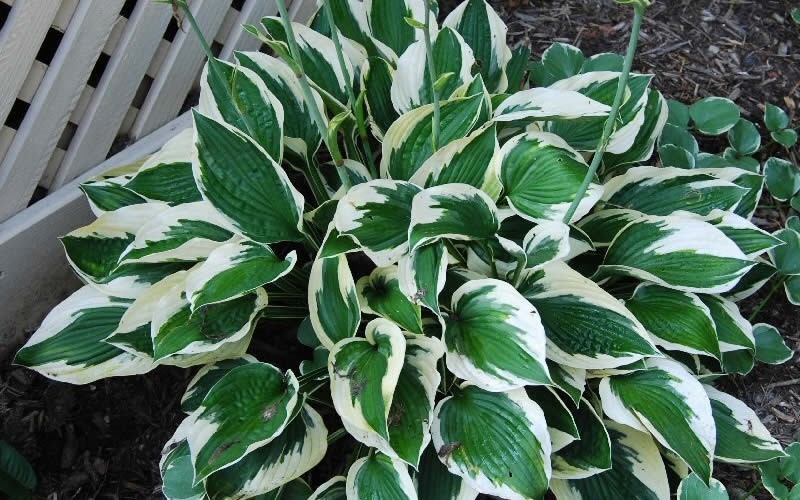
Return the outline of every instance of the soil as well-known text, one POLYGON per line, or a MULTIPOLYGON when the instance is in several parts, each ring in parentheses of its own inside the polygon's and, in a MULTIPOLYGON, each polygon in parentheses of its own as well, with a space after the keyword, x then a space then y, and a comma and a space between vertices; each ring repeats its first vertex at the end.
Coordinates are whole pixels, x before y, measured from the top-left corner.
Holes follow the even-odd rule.
MULTIPOLYGON (((13 368, 7 360, 0 367, 0 435, 18 448, 32 463, 40 478, 36 496, 54 498, 143 499, 160 498, 158 463, 160 450, 182 418, 178 401, 193 371, 162 367, 144 376, 106 380, 82 387, 52 382, 28 370, 13 368)), ((729 96, 742 106, 744 115, 760 125, 765 101, 781 105, 794 116, 800 83, 800 56, 797 52, 800 29, 788 16, 794 2, 787 0, 656 0, 644 23, 636 71, 655 73, 655 85, 667 97, 689 102, 711 95, 729 96)), ((624 52, 630 26, 630 9, 607 0, 506 0, 492 2, 508 24, 513 44, 529 43, 535 58, 554 41, 573 43, 589 55, 606 51, 624 52)), ((800 356, 777 368, 761 364, 747 377, 731 377, 725 388, 755 409, 772 433, 785 445, 797 439, 800 416, 800 356)), ((796 309, 778 293, 754 320, 775 325, 794 349, 800 348, 800 321, 796 309)), ((253 347, 259 356, 288 367, 308 354, 294 347, 293 331, 287 333, 280 348, 269 347, 275 337, 266 326, 253 347)), ((757 481, 754 471, 718 465, 716 474, 728 487, 733 499, 741 497, 757 481)), ((773 231, 786 219, 786 210, 765 199, 766 207, 757 212, 757 222, 773 231)), ((741 304, 747 317, 765 295, 764 291, 741 304)), ((455 2, 442 1, 442 12, 447 12, 455 2)), ((328 463, 323 468, 334 471, 338 464, 328 463)), ((344 449, 328 456, 341 457, 344 449)), ((312 478, 317 484, 326 478, 312 478)), ((755 496, 767 498, 761 490, 755 496)), ((797 150, 789 153, 796 159, 797 150)))

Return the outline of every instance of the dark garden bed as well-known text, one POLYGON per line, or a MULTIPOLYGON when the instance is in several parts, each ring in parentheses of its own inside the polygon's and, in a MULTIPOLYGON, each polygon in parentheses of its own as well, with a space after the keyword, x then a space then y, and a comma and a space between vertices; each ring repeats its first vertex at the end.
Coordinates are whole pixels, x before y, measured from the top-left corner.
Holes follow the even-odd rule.
MULTIPOLYGON (((52 382, 28 370, 10 367, 7 360, 0 368, 0 436, 10 441, 31 461, 40 478, 37 494, 43 497, 56 493, 58 499, 82 498, 129 499, 160 498, 158 463, 161 448, 182 418, 178 401, 193 371, 162 367, 145 376, 107 380, 80 387, 52 382)), ((744 117, 761 124, 764 102, 773 102, 795 113, 796 102, 800 102, 800 29, 787 15, 795 2, 783 0, 656 0, 645 21, 635 71, 655 73, 655 86, 668 97, 690 102, 712 94, 733 98, 743 109, 744 117)), ((630 9, 617 6, 610 0, 511 0, 493 3, 507 22, 512 44, 529 43, 535 58, 554 40, 578 45, 586 54, 609 51, 622 52, 628 40, 630 9)), ((783 366, 759 365, 748 377, 732 377, 725 388, 754 408, 773 435, 785 444, 797 440, 800 417, 800 359, 796 358, 783 366)), ((253 349, 259 357, 288 368, 307 355, 293 340, 294 334, 266 324, 257 334, 253 349)), ((774 324, 794 349, 800 346, 800 312, 778 293, 753 321, 774 324)), ((716 475, 726 484, 734 499, 754 484, 755 473, 722 466, 716 475)), ((771 231, 783 226, 787 213, 782 208, 760 208, 756 223, 771 231)), ((742 311, 747 317, 762 300, 767 289, 743 303, 742 311)), ((324 473, 337 472, 335 464, 323 464, 324 473)), ((313 477, 317 485, 328 477, 313 477)), ((797 162, 797 149, 790 153, 797 162)))

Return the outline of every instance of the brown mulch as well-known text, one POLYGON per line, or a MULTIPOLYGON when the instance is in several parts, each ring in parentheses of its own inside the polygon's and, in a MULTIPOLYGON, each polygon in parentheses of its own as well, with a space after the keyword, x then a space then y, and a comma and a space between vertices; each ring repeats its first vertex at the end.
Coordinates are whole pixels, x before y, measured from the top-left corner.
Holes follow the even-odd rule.
MULTIPOLYGON (((158 466, 159 451, 182 417, 178 402, 191 372, 163 367, 145 376, 101 381, 84 387, 53 383, 27 370, 10 367, 7 362, 0 366, 0 436, 14 443, 32 462, 40 478, 39 496, 61 499, 81 498, 132 499, 160 498, 158 466)), ((729 96, 743 107, 745 116, 760 125, 763 102, 780 104, 794 114, 800 85, 800 32, 787 15, 795 2, 788 0, 656 0, 644 24, 636 70, 656 74, 654 85, 668 97, 688 102, 711 95, 729 96)), ((493 2, 508 24, 512 43, 529 43, 535 58, 555 40, 575 44, 588 55, 608 51, 623 52, 627 44, 631 10, 607 0, 505 0, 493 2), (511 3, 528 3, 511 9, 511 3)), ((732 377, 726 388, 753 407, 774 435, 785 444, 797 439, 800 409, 800 360, 796 359, 786 365, 775 367, 760 365, 748 377, 732 377)), ((778 294, 755 320, 776 325, 795 349, 800 347, 799 311, 778 294)), ((748 470, 718 466, 717 474, 736 497, 755 483, 755 475, 748 470)), ((775 229, 787 214, 782 209, 764 208, 757 214, 763 226, 775 229)), ((763 292, 742 304, 746 316, 763 296, 763 292)), ((445 13, 454 2, 441 1, 445 13)))

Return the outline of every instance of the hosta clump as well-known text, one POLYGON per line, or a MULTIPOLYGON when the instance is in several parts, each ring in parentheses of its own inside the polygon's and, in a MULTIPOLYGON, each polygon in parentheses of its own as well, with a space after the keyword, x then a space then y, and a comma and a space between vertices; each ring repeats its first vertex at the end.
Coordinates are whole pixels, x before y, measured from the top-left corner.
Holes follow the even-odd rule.
MULTIPOLYGON (((713 462, 758 463, 785 456, 781 447, 743 402, 711 386, 721 375, 748 372, 755 360, 785 362, 779 334, 766 325, 754 328, 740 313, 735 301, 763 285, 764 254, 785 244, 749 222, 762 190, 763 175, 732 163, 684 170, 651 157, 671 114, 667 102, 651 85, 652 75, 627 74, 629 59, 606 53, 587 57, 571 45, 554 44, 524 77, 529 52, 507 48, 504 23, 484 0, 467 0, 438 25, 423 0, 340 0, 326 3, 308 27, 271 17, 250 29, 279 56, 239 52, 234 63, 213 60, 203 74, 193 126, 143 163, 120 168, 83 186, 98 220, 62 238, 69 261, 87 285, 54 309, 15 360, 52 378, 73 383, 147 372, 158 365, 199 366, 180 404, 187 415, 164 450, 161 468, 167 498, 372 498, 469 499, 483 493, 506 498, 541 498, 550 490, 559 498, 667 498, 720 486, 711 479, 713 462), (278 367, 257 358, 260 349, 248 349, 258 322, 272 329, 259 340, 283 350, 283 330, 314 349, 299 367, 278 367), (351 442, 332 470, 308 474, 326 455, 328 444, 345 436, 351 442)), ((716 133, 715 110, 698 110, 693 119, 716 133)), ((647 2, 633 2, 640 17, 647 2)))

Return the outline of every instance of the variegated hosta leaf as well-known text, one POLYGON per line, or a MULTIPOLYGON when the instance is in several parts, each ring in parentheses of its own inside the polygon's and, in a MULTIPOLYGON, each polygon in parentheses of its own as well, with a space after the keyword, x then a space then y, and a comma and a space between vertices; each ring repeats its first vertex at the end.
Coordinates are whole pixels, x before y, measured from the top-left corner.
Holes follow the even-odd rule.
POLYGON ((535 120, 539 121, 552 119, 565 120, 592 117, 600 119, 606 117, 610 111, 610 107, 587 97, 578 92, 546 88, 533 88, 514 93, 500 104, 494 111, 494 120, 500 122, 507 122, 523 120, 535 120))
POLYGON ((201 88, 200 93, 199 112, 218 121, 223 121, 235 127, 242 132, 249 135, 280 165, 283 155, 283 134, 284 112, 282 104, 269 90, 259 76, 252 70, 246 67, 229 63, 218 59, 216 65, 223 77, 223 81, 219 82, 209 73, 208 62, 204 69, 200 82, 201 88))
POLYGON ((148 200, 128 188, 123 186, 129 177, 117 177, 90 181, 79 185, 81 189, 89 202, 92 212, 98 217, 104 213, 109 211, 113 211, 123 207, 138 204, 146 203, 148 200))
MULTIPOLYGON (((431 141, 433 105, 424 105, 400 116, 389 128, 384 136, 380 169, 382 177, 408 181, 433 153, 431 141)), ((484 104, 484 95, 477 94, 471 97, 455 98, 441 103, 441 127, 438 139, 438 146, 442 148, 454 140, 465 137, 479 125, 477 122, 484 104)))
POLYGON ((608 250, 600 269, 601 273, 623 275, 650 281, 679 290, 701 293, 720 293, 731 289, 754 264, 723 232, 708 223, 687 217, 673 216, 644 216, 631 222, 615 237, 608 250))
POLYGON ((655 145, 663 130, 669 116, 669 108, 661 93, 655 90, 649 90, 644 112, 644 120, 637 134, 632 147, 627 151, 621 154, 606 153, 603 159, 605 172, 613 172, 620 167, 646 161, 651 158, 655 145))
POLYGON ((267 363, 251 363, 232 369, 214 385, 203 400, 202 404, 192 415, 188 416, 186 436, 190 448, 196 484, 215 472, 237 463, 248 454, 266 445, 281 435, 295 413, 298 400, 299 383, 291 371, 283 373, 277 368, 267 363))
POLYGON ((573 403, 578 404, 582 398, 586 385, 586 381, 587 371, 584 369, 580 369, 557 363, 548 360, 548 368, 555 387, 559 388, 572 399, 573 403))
POLYGON ((644 214, 633 210, 621 209, 604 209, 590 214, 578 222, 578 226, 583 232, 589 236, 594 246, 599 248, 608 247, 614 239, 618 233, 622 231, 629 223, 642 217, 644 214))
POLYGON ((471 487, 481 493, 498 496, 511 500, 520 500, 543 497, 547 490, 551 474, 550 441, 543 412, 525 393, 524 389, 516 389, 506 393, 490 392, 465 383, 455 390, 454 395, 442 399, 435 409, 432 436, 434 446, 440 459, 451 472, 460 476, 471 487))
POLYGON ((318 487, 309 498, 308 500, 346 500, 346 478, 343 476, 335 476, 318 487))
POLYGON ((715 325, 708 308, 697 295, 652 284, 641 284, 636 289, 632 297, 625 302, 625 307, 633 313, 654 339, 655 343, 667 349, 696 354, 707 355, 719 359, 721 355, 715 325))
POLYGON ((401 331, 397 326, 385 319, 376 319, 366 325, 366 338, 353 338, 341 340, 331 349, 328 366, 331 383, 331 396, 335 409, 341 418, 345 428, 353 437, 368 446, 374 447, 387 455, 396 456, 389 442, 390 438, 388 418, 394 394, 405 359, 406 341, 401 331))
POLYGON ((658 355, 658 351, 649 339, 644 327, 618 300, 592 281, 586 278, 562 262, 554 261, 535 270, 524 270, 518 289, 521 294, 535 306, 541 317, 547 340, 547 356, 558 363, 581 369, 615 368, 640 360, 644 357, 658 355))
POLYGON ((714 460, 731 463, 747 463, 764 462, 776 458, 786 456, 780 444, 769 432, 752 409, 736 398, 705 384, 704 388, 710 400, 717 434, 716 446, 714 454, 714 460))
POLYGON ((382 138, 384 134, 399 116, 393 105, 391 97, 391 90, 395 76, 395 70, 389 62, 379 57, 370 57, 361 69, 361 85, 365 95, 365 102, 369 115, 373 132, 377 137, 382 138))
MULTIPOLYGON (((424 41, 420 40, 408 47, 399 58, 391 87, 391 97, 394 108, 400 115, 422 105, 433 103, 427 59, 427 53, 424 41)), ((457 89, 472 79, 471 70, 475 62, 472 51, 459 33, 450 28, 444 28, 433 36, 432 51, 433 63, 436 73, 434 81, 448 74, 447 79, 436 91, 440 100, 445 100, 451 97, 457 89)))
POLYGON ((483 191, 466 184, 447 184, 426 189, 415 196, 412 202, 411 221, 408 233, 409 246, 412 251, 428 243, 442 239, 459 240, 485 240, 493 237, 499 229, 500 225, 496 204, 483 191))
POLYGON ((365 253, 380 267, 395 263, 408 249, 408 230, 411 219, 412 200, 416 194, 420 192, 420 188, 408 182, 379 179, 352 187, 338 203, 334 220, 339 233, 353 238, 362 248, 365 253))
POLYGON ((150 359, 134 355, 104 341, 118 326, 121 318, 130 305, 130 301, 107 296, 89 286, 84 286, 50 311, 37 330, 15 356, 14 363, 30 368, 51 379, 74 384, 87 384, 106 377, 143 374, 155 367, 150 359))
POLYGON ((715 177, 731 182, 747 190, 742 199, 735 209, 736 214, 748 219, 752 217, 756 209, 761 196, 764 184, 764 176, 760 174, 737 168, 729 167, 724 168, 710 169, 715 177))
POLYGON ((648 361, 648 369, 634 372, 630 374, 604 378, 601 382, 599 390, 604 411, 612 419, 627 425, 638 423, 638 428, 649 432, 664 446, 676 454, 691 467, 694 472, 706 482, 711 479, 713 453, 716 441, 715 426, 709 399, 700 383, 679 363, 667 360, 655 359, 648 361))
POLYGON ((271 243, 285 241, 301 241, 304 237, 302 232, 303 196, 294 188, 285 172, 269 155, 266 151, 250 138, 229 125, 205 116, 195 111, 194 116, 196 155, 193 161, 193 170, 204 197, 235 226, 246 236, 261 243, 271 243))
POLYGON ((323 459, 327 450, 327 442, 328 432, 321 417, 311 406, 304 404, 299 412, 274 439, 244 456, 241 460, 232 465, 214 473, 206 479, 206 490, 210 500, 229 500, 251 498, 274 490, 303 475, 323 459))
POLYGON ((257 359, 250 355, 243 355, 243 357, 223 360, 202 367, 192 379, 189 383, 185 392, 181 399, 181 409, 188 414, 192 413, 201 405, 202 401, 214 385, 224 376, 234 368, 248 364, 257 362, 257 359))
POLYGON ((350 236, 340 234, 332 221, 327 231, 319 250, 318 257, 323 258, 335 257, 344 254, 360 250, 361 248, 350 236))
POLYGON ((527 396, 541 408, 544 414, 552 447, 551 452, 555 453, 581 438, 576 422, 570 409, 561 399, 555 389, 545 386, 526 387, 527 396))
POLYGON ((518 266, 525 266, 527 258, 523 249, 514 241, 500 236, 496 236, 487 240, 469 242, 467 246, 467 268, 484 277, 506 277, 510 279, 518 266))
POLYGON ((358 161, 350 159, 343 159, 342 164, 337 166, 332 162, 324 164, 319 167, 323 177, 323 181, 329 193, 332 200, 339 200, 346 194, 347 190, 342 184, 339 175, 342 174, 347 178, 350 186, 356 186, 373 180, 366 166, 358 161))
POLYGON ((193 478, 194 474, 188 443, 184 441, 162 457, 160 463, 160 469, 162 481, 162 493, 167 500, 202 500, 206 498, 206 490, 202 483, 194 484, 193 478))
MULTIPOLYGON (((253 70, 282 105, 286 116, 292 118, 285 121, 283 131, 287 154, 293 153, 301 158, 286 158, 293 163, 302 163, 316 152, 322 140, 319 130, 311 117, 311 108, 312 104, 306 101, 302 88, 295 74, 286 63, 280 60, 259 52, 237 52, 236 57, 241 66, 253 70)), ((318 93, 312 89, 314 101, 313 105, 320 110, 324 109, 324 105, 318 93)))
POLYGON ((588 400, 582 399, 577 406, 570 401, 565 402, 571 412, 576 426, 580 433, 579 440, 571 442, 561 450, 554 450, 553 461, 553 477, 561 479, 582 479, 602 473, 612 468, 612 452, 609 434, 603 421, 588 400))
POLYGON ((411 182, 424 187, 429 187, 453 183, 468 184, 483 191, 495 200, 499 197, 502 190, 499 177, 500 165, 499 146, 495 123, 473 132, 470 136, 456 140, 434 153, 411 178, 411 182))
POLYGON ((720 349, 723 353, 737 350, 746 349, 751 351, 755 350, 755 342, 752 331, 752 325, 747 319, 743 317, 736 303, 723 297, 710 295, 701 295, 700 297, 704 304, 708 307, 715 324, 720 345, 720 349))
MULTIPOLYGON (((404 22, 404 18, 411 18, 424 23, 425 15, 425 7, 424 0, 364 0, 364 6, 372 33, 373 37, 389 47, 395 54, 400 55, 414 42, 422 39, 423 35, 421 31, 404 22)), ((435 15, 431 12, 431 19, 435 21, 435 15)))
POLYGON ((603 200, 609 208, 625 208, 635 210, 650 215, 670 215, 674 212, 680 210, 706 215, 713 210, 729 211, 734 209, 741 200, 746 190, 728 181, 716 178, 712 174, 712 169, 696 169, 692 170, 670 167, 655 167, 643 166, 629 169, 625 174, 613 178, 604 185, 603 200))
POLYGON ((207 259, 188 274, 186 281, 186 294, 194 311, 204 306, 237 298, 259 287, 277 280, 291 271, 297 260, 296 252, 292 251, 283 259, 279 259, 269 247, 246 239, 237 240, 218 247, 209 254, 207 259))
MULTIPOLYGON (((510 139, 501 149, 501 179, 509 204, 515 213, 529 220, 536 221, 559 221, 564 218, 578 191, 589 168, 582 156, 573 149, 558 136, 543 132, 529 132, 510 139)), ((578 220, 589 212, 602 195, 603 187, 596 183, 590 185, 577 209, 573 220, 578 220)))
POLYGON ((351 467, 348 472, 346 484, 347 499, 382 499, 405 500, 417 500, 417 494, 405 463, 399 460, 383 454, 374 454, 357 460, 351 467))
POLYGON ((80 277, 89 282, 105 283, 117 268, 120 257, 135 239, 135 235, 142 226, 168 209, 168 205, 157 202, 127 206, 104 214, 90 224, 75 230, 61 238, 69 263, 80 277))
POLYGON ((191 157, 193 145, 193 129, 189 127, 179 133, 169 141, 156 153, 146 159, 134 176, 125 184, 126 188, 133 191, 149 200, 166 202, 174 205, 198 201, 202 199, 193 177, 191 165, 191 157))
POLYGON ((440 383, 440 375, 437 369, 437 363, 444 353, 443 343, 438 339, 421 335, 406 334, 406 343, 405 360, 394 393, 388 419, 388 428, 391 446, 399 458, 413 467, 418 468, 421 455, 430 442, 430 432, 436 393, 440 383))
MULTIPOLYGON (((179 272, 163 280, 149 289, 133 303, 120 326, 120 331, 131 331, 139 328, 149 312, 151 320, 151 335, 153 346, 153 357, 158 361, 174 357, 178 362, 182 357, 207 353, 218 355, 220 360, 233 355, 223 356, 219 349, 223 345, 233 347, 250 336, 258 314, 267 306, 267 294, 261 287, 253 292, 235 299, 207 306, 193 314, 185 293, 187 272, 179 272), (124 325, 130 325, 128 330, 123 330, 124 325)), ((199 364, 205 361, 197 360, 194 364, 199 364)))
POLYGON ((407 297, 400 288, 397 265, 380 268, 376 268, 369 276, 364 276, 357 282, 356 287, 358 294, 359 302, 362 312, 386 318, 399 326, 403 329, 415 333, 422 334, 421 308, 407 297))
POLYGON ((422 305, 436 313, 440 313, 439 296, 445 285, 448 261, 448 254, 444 244, 440 241, 431 244, 422 246, 400 258, 398 265, 398 278, 400 290, 414 303, 422 305))
MULTIPOLYGON (((374 38, 367 17, 367 12, 362 0, 344 0, 331 3, 331 11, 334 23, 341 35, 363 47, 369 56, 376 58, 382 58, 388 61, 396 60, 396 54, 389 48, 374 38)), ((317 17, 312 24, 312 28, 317 29, 315 25, 323 12, 321 8, 317 13, 317 17)), ((318 29, 321 33, 328 34, 330 29, 327 25, 324 30, 318 29)), ((327 18, 323 21, 327 24, 327 18)))
POLYGON ((741 216, 734 213, 718 210, 714 210, 707 215, 704 219, 719 229, 739 247, 748 258, 754 258, 762 254, 767 251, 784 244, 780 239, 759 228, 753 223, 741 216))
POLYGON ((433 446, 428 446, 423 453, 415 478, 419 500, 475 500, 478 493, 465 482, 461 477, 451 473, 437 457, 437 452, 433 446))
POLYGON ((570 227, 559 221, 553 222, 542 222, 530 230, 526 235, 523 243, 524 251, 527 256, 526 263, 526 268, 535 268, 553 261, 566 259, 570 252, 570 227))
POLYGON ((756 357, 759 362, 776 365, 782 364, 793 358, 794 354, 793 350, 787 346, 781 334, 778 329, 770 325, 764 323, 760 323, 753 326, 753 334, 756 346, 756 357))
MULTIPOLYGON (((653 76, 632 74, 628 80, 628 88, 622 105, 616 118, 617 126, 609 141, 607 152, 613 154, 622 154, 631 148, 645 120, 645 110, 649 95, 648 88, 653 76)), ((613 102, 618 87, 620 73, 612 71, 594 71, 573 76, 559 81, 550 86, 550 89, 572 91, 578 92, 593 100, 609 105, 613 102)), ((576 121, 553 121, 545 129, 560 136, 574 148, 580 151, 594 151, 597 147, 605 123, 605 119, 590 118, 576 121)))
POLYGON ((330 350, 340 340, 355 336, 361 320, 361 313, 355 284, 345 255, 341 254, 335 257, 323 258, 315 260, 311 270, 308 287, 308 302, 311 323, 318 339, 324 347, 330 350))
POLYGON ((451 12, 443 22, 443 26, 452 28, 459 32, 472 49, 476 60, 480 62, 480 73, 490 93, 504 93, 508 87, 508 81, 506 73, 506 67, 512 56, 511 52, 506 43, 507 35, 507 27, 491 6, 483 0, 471 0, 463 2, 451 12))
POLYGON ((551 488, 558 500, 617 500, 622 498, 634 500, 666 500, 670 498, 670 490, 666 470, 658 448, 649 434, 612 421, 605 421, 611 444, 611 469, 584 479, 572 480, 554 479, 551 483, 551 488))
POLYGON ((194 202, 176 206, 159 213, 143 224, 132 241, 119 258, 120 265, 135 263, 154 263, 176 261, 192 262, 205 259, 213 250, 234 237, 233 228, 211 204, 206 202, 194 202))
MULTIPOLYGON (((345 68, 340 67, 335 45, 331 39, 299 23, 292 23, 292 28, 300 53, 300 57, 305 75, 321 89, 343 104, 348 102, 348 97, 346 89, 346 81, 352 85, 355 75, 354 66, 360 66, 365 56, 351 58, 354 51, 345 50, 345 68)), ((286 42, 286 37, 281 20, 277 17, 265 17, 261 22, 271 36, 281 42, 286 42)))
POLYGON ((451 312, 444 320, 444 341, 447 349, 446 358, 448 368, 459 377, 489 391, 504 391, 528 385, 551 384, 550 378, 545 360, 545 335, 536 309, 508 283, 492 279, 472 280, 458 288, 453 295, 451 312))
POLYGON ((548 86, 558 81, 581 73, 585 65, 588 66, 586 59, 580 49, 572 45, 559 42, 551 44, 543 53, 541 60, 533 62, 530 66, 530 79, 531 83, 539 86, 548 86))

